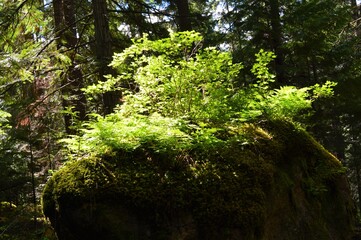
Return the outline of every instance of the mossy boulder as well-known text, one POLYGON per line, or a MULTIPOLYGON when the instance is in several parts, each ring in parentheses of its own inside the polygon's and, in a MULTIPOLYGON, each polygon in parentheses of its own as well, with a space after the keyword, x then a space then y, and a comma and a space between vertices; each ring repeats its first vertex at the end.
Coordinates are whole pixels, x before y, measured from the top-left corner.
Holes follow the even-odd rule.
POLYGON ((227 144, 216 144, 210 149, 199 148, 177 154, 164 154, 150 151, 145 147, 132 152, 119 151, 115 154, 109 156, 80 158, 76 161, 69 162, 50 179, 45 188, 43 196, 43 207, 45 215, 51 220, 60 240, 103 239, 113 240, 128 239, 245 239, 275 239, 280 240, 305 239, 309 240, 352 239, 355 220, 354 207, 344 169, 339 161, 319 144, 303 130, 291 124, 278 121, 264 123, 257 125, 246 125, 242 127, 247 141, 227 141, 227 144))

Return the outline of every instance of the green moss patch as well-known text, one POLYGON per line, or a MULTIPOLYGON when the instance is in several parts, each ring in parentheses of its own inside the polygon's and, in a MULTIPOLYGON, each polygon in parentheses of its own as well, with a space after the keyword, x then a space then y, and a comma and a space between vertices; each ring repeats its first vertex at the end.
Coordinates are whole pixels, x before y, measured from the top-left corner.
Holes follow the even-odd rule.
MULTIPOLYGON (((278 122, 269 122, 260 126, 248 125, 236 131, 247 136, 247 141, 229 141, 225 143, 214 144, 210 152, 201 147, 175 154, 158 153, 144 147, 132 152, 118 151, 115 155, 109 156, 84 158, 68 163, 52 177, 45 188, 43 198, 44 212, 53 222, 64 223, 61 232, 73 232, 74 236, 86 236, 86 229, 92 226, 97 235, 103 232, 111 232, 111 225, 100 227, 96 216, 103 216, 101 209, 107 206, 107 221, 118 215, 125 215, 118 208, 125 209, 132 214, 136 222, 143 222, 144 230, 134 227, 134 231, 147 232, 155 239, 171 239, 177 220, 191 223, 190 239, 206 238, 213 239, 235 236, 241 236, 245 239, 270 239, 270 221, 293 225, 300 230, 313 229, 320 224, 327 227, 320 233, 323 237, 326 230, 330 230, 332 222, 324 218, 331 209, 322 207, 328 201, 332 202, 331 196, 338 196, 339 204, 350 204, 350 198, 344 193, 335 192, 331 189, 337 181, 339 185, 344 172, 341 164, 306 133, 290 124, 278 122), (88 213, 87 222, 80 224, 78 209, 85 208, 88 213), (282 206, 290 210, 279 217, 276 212, 281 210, 282 206), (109 217, 110 209, 114 209, 114 217, 109 217), (185 221, 183 215, 190 216, 185 221), (309 223, 303 223, 308 218, 309 223)), ((346 230, 336 231, 339 237, 339 231, 348 231, 352 225, 350 221, 346 230)), ((275 231, 290 231, 276 226, 275 231)), ((126 239, 113 234, 111 239, 126 239)), ((124 222, 122 218, 113 222, 124 222)))

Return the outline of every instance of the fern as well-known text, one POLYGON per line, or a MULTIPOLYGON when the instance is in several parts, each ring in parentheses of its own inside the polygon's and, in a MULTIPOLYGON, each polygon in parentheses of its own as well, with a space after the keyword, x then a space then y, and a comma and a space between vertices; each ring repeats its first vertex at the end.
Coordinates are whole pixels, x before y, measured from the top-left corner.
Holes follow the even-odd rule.
POLYGON ((239 63, 233 63, 231 53, 220 51, 214 48, 201 49, 202 36, 195 32, 171 33, 169 38, 152 41, 145 36, 121 53, 115 55, 111 65, 120 72, 117 77, 107 76, 107 81, 89 87, 83 90, 89 94, 100 93, 120 88, 123 92, 124 104, 120 106, 116 112, 105 117, 94 115, 92 120, 83 125, 82 135, 68 138, 63 140, 72 152, 84 153, 107 154, 120 150, 125 151, 135 151, 139 149, 149 149, 154 152, 163 153, 168 153, 199 148, 210 148, 216 144, 223 144, 228 140, 220 136, 241 123, 270 118, 285 118, 292 119, 307 110, 311 109, 311 102, 317 98, 332 95, 332 83, 299 89, 293 86, 285 86, 278 89, 270 89, 270 83, 275 82, 275 75, 270 72, 268 65, 276 56, 272 53, 261 50, 256 56, 256 61, 251 71, 255 77, 255 83, 243 88, 236 88, 234 84, 237 80, 238 75, 243 66, 239 63))

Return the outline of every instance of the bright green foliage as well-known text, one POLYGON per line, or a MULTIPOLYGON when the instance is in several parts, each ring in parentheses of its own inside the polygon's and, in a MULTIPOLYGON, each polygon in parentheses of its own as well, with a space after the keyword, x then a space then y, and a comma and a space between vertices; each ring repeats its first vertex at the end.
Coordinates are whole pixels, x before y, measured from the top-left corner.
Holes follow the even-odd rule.
POLYGON ((259 86, 263 86, 264 84, 264 88, 267 89, 268 87, 268 83, 270 82, 274 82, 275 75, 271 73, 270 72, 268 66, 268 65, 273 58, 277 57, 271 52, 266 52, 262 49, 256 54, 256 58, 257 62, 252 66, 251 72, 255 75, 258 80, 258 82, 257 82, 259 86))
POLYGON ((128 151, 133 151, 138 148, 144 146, 158 152, 169 152, 178 150, 184 148, 186 148, 190 141, 190 137, 179 129, 184 125, 179 121, 175 119, 162 117, 157 114, 154 114, 150 116, 138 115, 134 115, 127 117, 121 114, 111 114, 104 118, 98 116, 97 120, 87 124, 88 128, 83 130, 84 132, 83 139, 76 138, 63 140, 71 146, 73 151, 81 150, 79 151, 89 152, 93 151, 95 146, 98 153, 106 154, 111 152, 114 149, 122 149, 128 151), (87 142, 81 142, 85 140, 87 142))
MULTIPOLYGON (((275 56, 271 53, 261 50, 256 56, 256 62, 251 70, 256 78, 255 83, 245 87, 235 87, 234 83, 242 67, 241 63, 233 63, 230 53, 220 51, 214 48, 201 49, 202 38, 197 32, 171 33, 170 38, 152 41, 145 36, 137 41, 130 47, 115 56, 111 65, 117 69, 120 74, 116 77, 107 76, 108 81, 89 87, 84 91, 89 94, 100 93, 114 89, 121 89, 123 93, 123 103, 117 112, 103 118, 99 116, 85 125, 84 136, 64 140, 74 152, 78 150, 88 152, 97 149, 98 153, 104 154, 119 149, 130 151, 140 148, 146 148, 156 152, 169 152, 190 149, 197 147, 211 147, 215 144, 224 142, 223 138, 230 140, 232 135, 239 139, 239 133, 232 134, 232 125, 236 126, 241 122, 248 122, 266 118, 287 118, 291 119, 305 109, 310 109, 313 98, 311 88, 298 89, 292 86, 283 87, 275 90, 270 90, 269 86, 274 80, 274 75, 268 70, 268 65, 275 56)), ((315 97, 329 90, 330 85, 314 87, 315 97)))
POLYGON ((241 64, 233 64, 230 53, 221 52, 213 48, 199 49, 203 38, 197 33, 193 32, 173 33, 170 38, 156 41, 151 41, 145 36, 136 42, 122 53, 115 55, 112 66, 118 69, 120 75, 115 78, 108 77, 109 81, 104 85, 91 86, 86 90, 88 93, 101 90, 109 90, 109 86, 122 82, 127 87, 123 88, 125 103, 122 107, 122 111, 128 113, 132 112, 143 113, 157 112, 164 116, 178 117, 189 119, 200 119, 204 121, 220 121, 224 119, 230 105, 230 98, 234 93, 233 82, 242 66, 241 64))
POLYGON ((333 89, 337 84, 337 83, 329 81, 326 82, 326 83, 322 85, 316 84, 313 87, 313 93, 315 97, 329 97, 333 95, 334 94, 333 89))
POLYGON ((0 135, 5 133, 4 129, 8 128, 9 127, 7 123, 8 123, 8 118, 12 115, 4 111, 0 110, 0 135))
POLYGON ((275 90, 272 94, 268 96, 267 101, 265 112, 276 117, 286 117, 291 118, 297 115, 301 110, 306 109, 310 109, 312 101, 309 97, 309 88, 298 89, 292 86, 285 86, 275 90))

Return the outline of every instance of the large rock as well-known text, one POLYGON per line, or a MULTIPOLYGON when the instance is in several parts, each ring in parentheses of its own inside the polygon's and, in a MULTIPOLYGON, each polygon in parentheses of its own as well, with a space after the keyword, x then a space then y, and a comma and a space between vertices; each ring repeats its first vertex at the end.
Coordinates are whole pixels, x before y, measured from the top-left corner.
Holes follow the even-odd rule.
POLYGON ((51 220, 60 240, 78 240, 105 239, 109 240, 132 239, 247 239, 266 239, 289 240, 296 239, 339 240, 352 238, 355 218, 354 207, 344 169, 339 161, 304 131, 288 123, 272 122, 261 126, 247 125, 236 131, 242 133, 248 141, 230 141, 225 145, 215 143, 214 146, 200 147, 189 152, 172 155, 158 154, 150 151, 145 147, 133 153, 119 151, 115 156, 91 157, 68 163, 52 177, 46 186, 43 196, 43 206, 45 215, 51 220))

